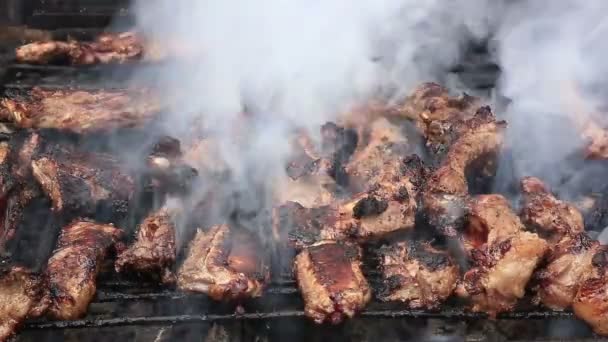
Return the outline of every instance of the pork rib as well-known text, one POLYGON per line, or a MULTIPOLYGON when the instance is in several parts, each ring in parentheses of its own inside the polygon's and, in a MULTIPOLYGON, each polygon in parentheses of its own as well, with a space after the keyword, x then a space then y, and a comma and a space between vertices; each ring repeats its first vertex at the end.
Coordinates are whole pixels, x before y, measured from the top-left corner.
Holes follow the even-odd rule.
POLYGON ((458 268, 447 252, 432 247, 428 242, 416 241, 401 241, 393 244, 382 246, 379 251, 380 265, 382 272, 382 284, 377 296, 383 301, 400 301, 406 303, 411 308, 422 308, 429 309, 436 308, 454 292, 459 276, 458 268))
POLYGON ((16 60, 21 63, 40 64, 50 64, 58 62, 66 62, 73 65, 85 65, 119 63, 124 63, 142 58, 144 50, 142 37, 134 32, 124 32, 122 33, 106 33, 99 36, 92 42, 66 41, 44 41, 31 43, 21 46, 16 49, 16 60))
POLYGON ((23 128, 49 128, 70 131, 77 133, 106 132, 121 128, 129 128, 140 127, 156 118, 160 113, 162 109, 155 96, 148 89, 110 90, 44 90, 37 87, 22 94, 6 96, 0 100, 0 113, 16 125, 23 128))
POLYGON ((18 266, 15 266, 0 272, 0 341, 7 341, 14 334, 16 329, 22 324, 25 319, 37 317, 44 313, 48 304, 45 294, 47 287, 42 278, 26 269, 18 266))
POLYGON ((177 282, 179 289, 205 293, 215 300, 221 300, 240 299, 261 296, 269 276, 269 270, 264 251, 254 235, 242 229, 235 229, 225 224, 212 227, 206 231, 199 229, 190 245, 188 255, 178 273, 177 282))
POLYGON ((297 255, 294 264, 294 272, 305 303, 305 314, 317 323, 328 321, 335 324, 339 323, 346 317, 352 317, 368 303, 371 298, 371 290, 361 271, 361 249, 356 245, 348 243, 331 241, 321 241, 307 248, 297 255))
POLYGON ((49 309, 49 314, 54 318, 62 320, 76 319, 84 315, 96 291, 96 278, 100 269, 101 263, 106 257, 110 250, 122 235, 122 231, 111 225, 106 225, 88 221, 76 221, 63 228, 60 235, 54 252, 48 263, 46 274, 49 283, 51 303, 49 309))
POLYGON ((175 280, 171 269, 176 257, 176 249, 175 245, 176 233, 175 222, 176 216, 181 212, 181 208, 164 205, 165 206, 148 215, 138 228, 136 239, 133 244, 119 255, 115 263, 116 272, 132 271, 150 274, 159 278, 164 283, 171 283, 175 280))

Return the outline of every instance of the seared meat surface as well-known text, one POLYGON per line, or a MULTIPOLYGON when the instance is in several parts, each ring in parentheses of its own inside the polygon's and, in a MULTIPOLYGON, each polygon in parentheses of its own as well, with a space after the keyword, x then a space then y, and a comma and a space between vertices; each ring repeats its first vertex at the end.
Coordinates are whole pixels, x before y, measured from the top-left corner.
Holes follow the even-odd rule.
POLYGON ((405 303, 411 308, 422 308, 429 309, 436 308, 454 292, 459 276, 458 268, 447 252, 435 248, 427 242, 417 241, 401 241, 393 244, 382 246, 379 251, 380 265, 382 273, 382 285, 377 297, 384 301, 400 301, 405 303))
POLYGON ((177 284, 180 289, 188 291, 202 292, 217 300, 241 299, 261 296, 263 289, 269 278, 269 268, 263 248, 255 236, 246 230, 234 228, 224 224, 211 227, 206 231, 199 229, 194 238, 190 243, 188 255, 178 273, 177 284))
POLYGON ((15 266, 8 269, 0 271, 0 341, 7 341, 14 334, 16 329, 27 319, 36 317, 44 313, 48 304, 45 298, 45 292, 47 289, 44 282, 41 277, 21 267, 15 266))
POLYGON ((48 263, 46 275, 50 290, 50 301, 49 314, 54 318, 62 320, 76 319, 83 316, 96 291, 96 278, 100 269, 101 263, 106 257, 110 250, 122 235, 122 231, 111 225, 106 225, 88 221, 75 221, 62 229, 54 252, 48 263))
POLYGON ((458 97, 454 97, 450 95, 447 89, 435 83, 424 83, 415 89, 409 97, 405 100, 403 104, 391 108, 388 112, 392 115, 402 116, 414 121, 419 130, 425 138, 427 146, 433 155, 442 155, 447 147, 453 142, 452 130, 454 126, 465 120, 471 119, 480 106, 480 102, 477 98, 470 96, 465 93, 458 97))
POLYGON ((336 324, 342 321, 344 317, 353 317, 356 312, 364 308, 371 298, 371 290, 361 271, 361 249, 356 245, 344 242, 326 241, 321 241, 305 249, 297 255, 294 264, 294 272, 305 303, 305 313, 317 323, 322 323, 326 321, 336 324))
POLYGON ((560 240, 564 235, 572 234, 576 234, 584 231, 584 227, 583 216, 575 206, 563 201, 558 200, 548 189, 546 185, 539 179, 534 177, 527 177, 521 180, 521 188, 523 196, 523 203, 521 215, 523 223, 535 229, 544 236, 548 236, 549 240, 556 242, 560 240))
POLYGON ((49 128, 70 131, 77 133, 106 132, 121 128, 128 128, 141 127, 158 116, 161 110, 161 106, 155 96, 147 89, 131 90, 44 90, 37 87, 23 94, 7 96, 0 100, 0 114, 18 126, 24 128, 49 128))
POLYGON ((62 149, 58 148, 52 151, 35 156, 30 164, 35 178, 52 202, 52 209, 56 212, 78 216, 84 216, 109 215, 113 217, 124 217, 129 207, 135 188, 133 179, 121 166, 118 160, 110 155, 99 153, 94 154, 62 149))
POLYGON ((445 157, 437 169, 432 172, 425 188, 422 201, 430 224, 446 235, 453 237, 457 235, 457 228, 462 222, 465 202, 469 194, 469 186, 467 178, 470 168, 473 164, 482 164, 478 171, 485 176, 491 176, 495 170, 492 165, 503 143, 503 131, 506 124, 504 121, 497 121, 488 107, 481 107, 472 118, 452 127, 452 133, 455 137, 445 157))
POLYGON ((482 195, 474 198, 469 205, 469 222, 473 222, 472 226, 465 228, 465 246, 470 246, 469 252, 471 267, 464 275, 462 280, 457 289, 457 293, 461 296, 469 299, 472 304, 472 310, 484 312, 494 316, 498 313, 511 310, 515 305, 525 294, 525 288, 537 266, 544 256, 548 248, 547 243, 536 234, 523 231, 523 225, 512 210, 507 200, 500 195, 482 195))
POLYGON ((289 202, 273 209, 273 231, 275 239, 280 242, 287 241, 296 248, 300 248, 322 240, 340 240, 352 238, 362 240, 378 237, 397 230, 413 229, 417 207, 417 194, 424 181, 425 168, 421 160, 416 155, 408 157, 398 158, 385 164, 385 168, 378 171, 381 175, 375 176, 377 183, 372 183, 366 191, 360 192, 348 199, 335 202, 329 205, 311 208, 307 208, 295 202, 289 202))
POLYGON ((119 63, 124 63, 129 61, 142 59, 143 53, 143 39, 137 34, 133 32, 126 32, 122 33, 106 33, 99 36, 92 42, 65 41, 44 41, 31 43, 21 46, 16 49, 16 60, 21 63, 40 64, 49 64, 58 62, 76 65, 85 65, 119 63))
POLYGON ((153 212, 145 218, 138 228, 135 242, 126 250, 120 253, 115 263, 116 272, 121 272, 132 271, 151 274, 160 278, 163 283, 171 283, 175 280, 171 269, 175 261, 176 255, 176 223, 175 225, 176 216, 181 212, 181 208, 165 205, 165 206, 153 212))
POLYGON ((592 265, 590 273, 586 279, 582 279, 577 293, 572 304, 573 309, 577 317, 589 324, 595 333, 603 335, 608 335, 608 261, 608 250, 604 245, 595 252, 592 258, 592 265))
POLYGON ((549 308, 555 310, 564 310, 571 306, 580 286, 590 274, 592 270, 592 260, 594 256, 600 248, 599 242, 591 239, 584 231, 576 234, 566 235, 557 243, 550 247, 546 260, 545 266, 538 270, 535 276, 538 282, 537 291, 537 297, 540 303, 549 308))

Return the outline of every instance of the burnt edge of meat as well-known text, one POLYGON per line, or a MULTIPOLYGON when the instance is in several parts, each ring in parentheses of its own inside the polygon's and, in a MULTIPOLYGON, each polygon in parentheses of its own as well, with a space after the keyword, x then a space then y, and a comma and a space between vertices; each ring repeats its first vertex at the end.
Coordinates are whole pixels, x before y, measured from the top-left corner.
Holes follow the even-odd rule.
POLYGON ((329 155, 334 162, 340 165, 346 162, 354 152, 358 143, 358 135, 356 131, 352 129, 347 129, 343 127, 339 126, 332 122, 327 122, 321 127, 322 143, 322 150, 324 154, 329 155))
POLYGON ((358 201, 353 208, 353 217, 357 219, 370 216, 375 216, 380 214, 384 212, 388 207, 388 202, 385 200, 379 199, 375 196, 369 194, 368 196, 358 201))
POLYGON ((276 208, 278 216, 278 227, 282 237, 286 237, 289 241, 298 242, 308 245, 317 241, 323 228, 323 217, 329 209, 329 207, 314 208, 310 209, 304 207, 298 203, 290 201, 276 208))

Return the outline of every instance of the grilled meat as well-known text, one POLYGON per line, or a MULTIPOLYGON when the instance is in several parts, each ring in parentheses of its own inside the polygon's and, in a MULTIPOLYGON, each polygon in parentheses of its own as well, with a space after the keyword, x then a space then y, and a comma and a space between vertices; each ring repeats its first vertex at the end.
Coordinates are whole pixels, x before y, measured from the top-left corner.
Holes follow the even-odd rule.
POLYGON ((294 272, 305 303, 305 314, 311 318, 317 323, 328 321, 335 324, 341 322, 344 317, 352 317, 368 303, 371 298, 370 288, 361 271, 361 252, 359 247, 350 243, 330 241, 322 241, 308 247, 295 257, 294 272))
POLYGON ((176 238, 175 223, 176 215, 180 213, 182 208, 170 204, 163 207, 150 214, 140 225, 137 232, 136 241, 127 249, 119 255, 115 263, 116 272, 133 271, 151 274, 159 277, 163 283, 171 283, 175 280, 171 270, 176 257, 176 251, 175 242, 176 238))
POLYGON ((468 95, 465 93, 458 97, 451 97, 447 89, 435 83, 424 83, 413 91, 411 95, 406 99, 402 105, 392 107, 389 112, 392 115, 402 116, 414 121, 419 130, 426 139, 427 146, 432 153, 440 155, 445 152, 445 148, 451 144, 453 136, 451 131, 454 126, 465 120, 469 120, 473 117, 480 105, 479 99, 468 95))
POLYGON ((198 175, 198 171, 184 160, 180 141, 171 137, 165 136, 160 138, 154 146, 148 156, 146 161, 153 188, 163 193, 187 193, 192 187, 194 181, 198 175))
POLYGON ((589 238, 585 232, 581 232, 570 235, 566 235, 558 242, 550 248, 546 261, 546 265, 538 271, 535 277, 538 283, 537 290, 537 299, 545 306, 554 310, 564 310, 571 306, 580 286, 590 274, 592 270, 592 260, 594 256, 598 251, 600 247, 598 242, 589 238))
POLYGON ((489 107, 481 107, 472 118, 452 127, 452 133, 455 137, 445 157, 439 166, 430 176, 423 194, 422 202, 430 224, 447 236, 453 237, 457 235, 457 228, 461 224, 466 200, 469 194, 468 177, 472 165, 481 164, 482 166, 478 171, 488 177, 492 175, 494 159, 499 152, 503 141, 503 130, 506 124, 503 120, 497 122, 489 107))
POLYGON ((48 263, 46 274, 49 283, 51 303, 49 309, 49 313, 54 319, 67 320, 79 318, 85 314, 88 306, 96 293, 96 278, 100 269, 101 263, 106 257, 110 250, 122 235, 122 231, 111 225, 106 225, 88 221, 75 221, 62 229, 54 252, 48 263))
POLYGON ((49 128, 70 131, 77 133, 106 132, 121 128, 130 128, 142 126, 157 117, 161 111, 161 106, 155 96, 147 89, 132 90, 96 90, 92 91, 78 90, 44 90, 37 87, 23 94, 5 97, 0 100, 0 113, 19 127, 28 128, 49 128))
POLYGON ((16 49, 16 58, 19 63, 42 64, 62 63, 66 62, 73 65, 85 65, 119 63, 124 63, 142 58, 144 49, 142 37, 133 32, 116 33, 106 33, 99 36, 92 42, 65 41, 44 41, 31 43, 21 46, 16 49))
POLYGON ((605 246, 601 246, 595 253, 592 258, 592 266, 588 277, 581 282, 577 293, 572 304, 573 309, 577 317, 588 323, 596 333, 603 335, 608 335, 608 277, 607 273, 608 267, 608 250, 605 246))
POLYGON ((450 256, 445 252, 432 247, 428 242, 414 241, 403 241, 381 247, 379 254, 382 273, 382 284, 378 296, 383 301, 403 301, 411 308, 422 308, 431 309, 437 307, 452 294, 456 286, 459 276, 458 268, 450 256))
POLYGON ((116 159, 109 155, 99 153, 95 154, 84 153, 77 151, 57 149, 34 157, 31 163, 33 174, 45 193, 52 200, 52 209, 56 212, 78 216, 88 216, 101 218, 108 215, 114 218, 124 217, 128 209, 135 187, 132 177, 123 170, 116 159))
POLYGON ((188 291, 202 292, 217 300, 239 299, 261 296, 265 285, 269 278, 269 269, 264 250, 254 235, 245 230, 233 228, 225 224, 214 226, 205 231, 199 229, 190 245, 188 255, 178 273, 177 285, 180 289, 188 291))
POLYGON ((413 228, 416 214, 418 189, 423 183, 425 169, 421 160, 414 155, 409 157, 401 158, 386 163, 384 169, 378 171, 379 175, 374 175, 378 181, 375 186, 370 185, 368 191, 359 193, 346 200, 314 208, 307 208, 295 202, 289 202, 273 209, 273 231, 275 239, 280 242, 288 241, 291 245, 299 249, 321 240, 342 240, 351 238, 363 240, 382 236, 388 233, 398 230, 413 228))
POLYGON ((25 319, 37 317, 44 313, 48 304, 45 298, 46 287, 41 277, 21 267, 13 267, 9 269, 0 271, 0 341, 7 341, 14 334, 16 329, 22 324, 25 319))
POLYGON ((521 182, 521 187, 524 199, 521 214, 522 220, 525 224, 549 237, 550 240, 555 242, 560 240, 565 235, 572 234, 576 234, 584 231, 584 226, 583 217, 578 209, 574 206, 563 201, 558 200, 548 189, 540 179, 533 177, 526 177, 521 182))
POLYGON ((512 211, 506 199, 499 195, 483 195, 475 198, 470 205, 469 221, 474 223, 468 228, 465 237, 469 242, 464 244, 475 248, 469 250, 471 267, 464 275, 462 282, 458 285, 457 294, 470 300, 474 311, 486 312, 494 317, 498 313, 511 310, 520 298, 524 296, 526 286, 537 266, 547 251, 547 243, 536 234, 522 231, 523 225, 512 211))
POLYGON ((570 307, 577 292, 579 285, 588 275, 591 268, 591 260, 599 247, 599 243, 588 237, 584 230, 583 218, 579 210, 572 205, 555 197, 540 179, 533 177, 527 177, 521 180, 521 187, 523 198, 521 216, 524 223, 549 241, 550 247, 544 266, 536 272, 537 288, 537 300, 545 306, 555 310, 563 310, 570 307))

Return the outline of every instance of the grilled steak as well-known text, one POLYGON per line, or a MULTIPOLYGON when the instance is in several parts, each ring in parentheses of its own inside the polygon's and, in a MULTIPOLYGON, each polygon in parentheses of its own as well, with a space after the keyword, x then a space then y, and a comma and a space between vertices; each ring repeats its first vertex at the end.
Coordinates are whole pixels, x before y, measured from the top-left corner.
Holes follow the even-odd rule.
POLYGON ((371 290, 361 271, 361 252, 359 247, 351 243, 328 241, 321 241, 305 249, 297 255, 294 264, 294 272, 305 303, 305 314, 318 323, 326 321, 336 324, 342 321, 344 317, 352 317, 368 303, 371 298, 371 290))
POLYGON ((96 90, 92 91, 78 90, 44 90, 37 87, 23 94, 6 96, 0 100, 0 113, 19 127, 28 128, 49 128, 70 131, 77 133, 102 132, 112 131, 113 129, 140 127, 157 117, 161 111, 161 107, 157 100, 150 91, 145 89, 135 90, 96 90))
POLYGON ((9 269, 0 271, 0 341, 7 341, 14 334, 16 329, 28 318, 33 318, 43 314, 48 303, 45 299, 45 292, 47 289, 41 277, 21 267, 13 267, 9 269))
POLYGON ((51 303, 49 309, 49 313, 54 319, 67 320, 79 318, 85 314, 88 306, 96 293, 96 278, 100 269, 101 263, 106 257, 110 250, 122 235, 122 231, 111 225, 106 225, 88 221, 76 221, 62 229, 54 252, 48 263, 46 274, 49 283, 51 303))
POLYGON ((534 177, 526 177, 521 182, 521 187, 523 195, 523 203, 521 216, 524 223, 555 242, 560 240, 564 235, 571 234, 576 234, 584 231, 584 227, 583 216, 575 206, 563 201, 558 200, 548 189, 546 185, 539 179, 534 177))
POLYGON ((464 211, 464 205, 469 194, 467 175, 472 164, 478 164, 480 160, 486 161, 478 171, 482 173, 488 173, 494 170, 484 167, 490 165, 498 153, 503 141, 502 131, 506 124, 504 121, 497 121, 488 107, 481 107, 472 118, 452 127, 452 134, 456 136, 440 166, 431 174, 424 192, 422 201, 430 223, 445 235, 453 237, 457 235, 457 228, 461 224, 464 211))
POLYGON ((400 301, 405 303, 411 308, 422 308, 429 309, 436 308, 454 292, 459 276, 458 268, 450 256, 444 251, 438 250, 426 242, 416 241, 402 241, 390 245, 382 246, 379 252, 380 266, 382 273, 382 284, 377 296, 384 301, 400 301))
POLYGON ((124 217, 128 209, 135 187, 132 177, 123 170, 116 159, 109 155, 99 153, 93 154, 76 151, 56 149, 48 153, 44 153, 37 156, 31 162, 33 174, 45 193, 52 200, 52 209, 56 212, 61 212, 65 215, 97 217, 106 220, 106 216, 117 218, 124 217))
POLYGON ((75 65, 84 65, 118 63, 124 63, 129 61, 141 59, 143 55, 143 41, 141 37, 133 32, 126 32, 115 34, 109 33, 103 34, 96 38, 94 42, 62 41, 45 41, 32 43, 21 46, 16 49, 16 60, 21 63, 40 64, 62 63, 66 62, 75 65))
POLYGON ((206 231, 199 230, 190 244, 188 255, 178 273, 177 285, 180 289, 188 291, 202 292, 207 294, 215 300, 221 300, 238 299, 261 296, 265 285, 269 278, 269 269, 264 251, 256 237, 247 231, 234 228, 225 224, 212 227, 206 231))
POLYGON ((523 231, 523 225, 512 211, 507 200, 499 195, 481 195, 472 200, 469 216, 473 217, 474 226, 466 229, 472 229, 474 233, 466 232, 465 236, 472 241, 464 244, 475 248, 469 250, 471 267, 465 274, 457 289, 457 294, 470 300, 472 304, 472 310, 486 312, 494 317, 497 313, 511 310, 520 298, 524 296, 526 287, 534 271, 547 251, 547 243, 536 234, 523 231))
POLYGON ((174 281, 174 277, 171 270, 176 257, 176 252, 175 241, 176 237, 175 224, 176 215, 181 211, 181 208, 167 205, 150 214, 139 226, 135 242, 126 250, 119 255, 115 263, 116 271, 118 272, 133 271, 155 275, 160 278, 163 283, 170 283, 174 281))
POLYGON ((573 309, 577 317, 588 323, 597 334, 608 335, 608 277, 607 273, 608 267, 608 250, 604 245, 592 256, 592 266, 591 271, 587 278, 580 282, 578 291, 572 304, 573 309))

